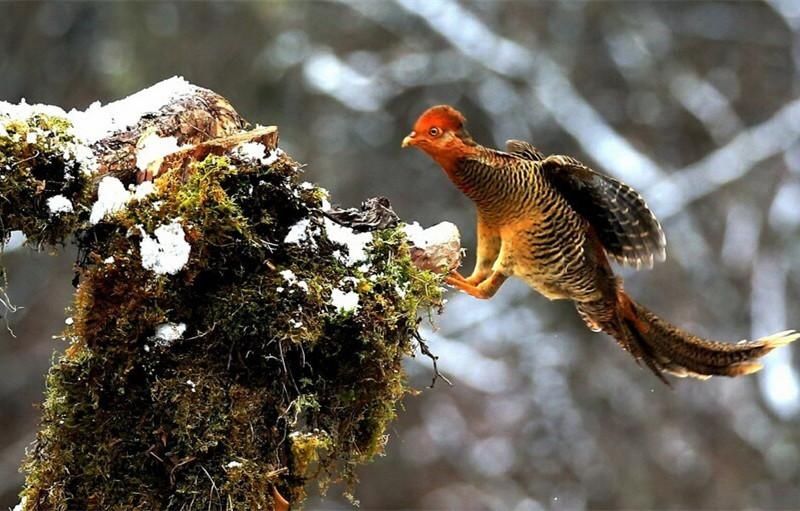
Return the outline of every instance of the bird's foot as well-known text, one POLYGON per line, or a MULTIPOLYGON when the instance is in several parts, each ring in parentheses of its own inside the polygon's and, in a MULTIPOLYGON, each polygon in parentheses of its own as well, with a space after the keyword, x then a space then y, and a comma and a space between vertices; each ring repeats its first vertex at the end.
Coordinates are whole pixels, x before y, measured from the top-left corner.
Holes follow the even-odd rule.
POLYGON ((445 279, 446 283, 476 298, 483 299, 491 298, 497 291, 507 277, 499 272, 494 272, 477 285, 471 283, 465 278, 456 272, 451 272, 445 279))

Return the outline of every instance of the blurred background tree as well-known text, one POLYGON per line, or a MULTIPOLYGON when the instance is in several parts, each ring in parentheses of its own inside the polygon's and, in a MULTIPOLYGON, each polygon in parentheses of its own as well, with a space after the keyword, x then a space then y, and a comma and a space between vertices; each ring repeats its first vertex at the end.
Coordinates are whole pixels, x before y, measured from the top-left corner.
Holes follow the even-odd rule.
MULTIPOLYGON (((451 219, 463 229, 465 247, 474 247, 472 207, 425 156, 398 147, 417 115, 433 103, 451 103, 466 113, 474 137, 490 146, 510 138, 528 139, 547 153, 569 154, 638 188, 661 219, 668 237, 668 261, 650 272, 624 272, 630 293, 665 317, 699 334, 734 340, 800 326, 800 81, 800 5, 792 0, 758 2, 494 2, 443 0, 296 2, 286 0, 255 3, 0 3, 0 98, 84 108, 93 100, 112 101, 174 74, 226 96, 250 121, 280 125, 283 149, 307 166, 307 178, 331 190, 334 199, 349 207, 372 195, 388 195, 401 217, 428 223, 451 219)), ((751 378, 677 382, 675 390, 667 389, 604 336, 586 331, 569 303, 550 303, 516 281, 487 303, 453 294, 438 327, 426 335, 455 386, 426 389, 431 371, 425 358, 409 361, 410 378, 423 393, 409 399, 391 435, 386 457, 363 470, 358 495, 363 509, 481 509, 516 510, 606 508, 793 508, 800 502, 800 385, 797 346, 770 354, 764 371, 751 378)), ((44 379, 71 294, 72 252, 53 256, 14 248, 13 242, 1 257, 9 276, 8 294, 18 308, 0 334, 0 506, 14 506, 20 485, 19 460, 35 431, 44 379)), ((348 504, 334 491, 307 509, 347 508, 348 504)))

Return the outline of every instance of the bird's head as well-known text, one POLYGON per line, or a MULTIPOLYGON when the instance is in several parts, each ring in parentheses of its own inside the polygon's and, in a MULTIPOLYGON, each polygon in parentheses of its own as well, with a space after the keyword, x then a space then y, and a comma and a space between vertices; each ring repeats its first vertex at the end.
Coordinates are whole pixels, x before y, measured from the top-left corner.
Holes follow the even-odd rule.
POLYGON ((417 147, 429 155, 441 165, 446 168, 458 158, 470 152, 476 145, 465 128, 466 119, 460 112, 448 105, 438 105, 428 109, 418 118, 410 134, 405 137, 402 142, 402 147, 417 147))

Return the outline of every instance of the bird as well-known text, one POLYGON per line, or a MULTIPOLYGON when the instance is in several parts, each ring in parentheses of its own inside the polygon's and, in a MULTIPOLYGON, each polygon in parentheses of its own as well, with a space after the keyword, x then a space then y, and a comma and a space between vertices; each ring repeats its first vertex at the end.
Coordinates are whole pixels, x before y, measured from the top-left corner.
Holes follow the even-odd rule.
POLYGON ((800 334, 791 329, 751 341, 731 343, 700 338, 666 321, 630 297, 610 263, 646 269, 666 259, 666 240, 662 227, 640 194, 624 183, 594 170, 569 155, 545 155, 534 146, 519 140, 508 140, 504 151, 479 145, 466 130, 466 118, 452 106, 440 105, 424 110, 400 145, 420 149, 439 165, 453 184, 473 202, 477 210, 477 244, 475 270, 466 278, 456 270, 447 275, 444 282, 479 299, 490 299, 508 278, 517 277, 550 300, 571 300, 584 323, 593 331, 607 333, 639 363, 644 363, 662 382, 671 385, 664 375, 705 379, 715 375, 732 377, 754 373, 763 367, 758 358, 799 338, 800 334))

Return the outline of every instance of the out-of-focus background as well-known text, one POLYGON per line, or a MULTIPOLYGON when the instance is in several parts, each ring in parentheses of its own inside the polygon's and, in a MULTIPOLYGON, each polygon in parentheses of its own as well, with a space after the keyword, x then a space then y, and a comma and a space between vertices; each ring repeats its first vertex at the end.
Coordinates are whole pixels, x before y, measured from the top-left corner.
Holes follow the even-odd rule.
MULTIPOLYGON (((428 224, 450 219, 462 229, 469 267, 474 253, 474 210, 427 157, 398 147, 417 115, 431 104, 450 103, 465 112, 476 140, 500 147, 508 137, 529 140, 546 152, 569 154, 638 188, 663 222, 668 241, 668 260, 650 272, 623 271, 630 294, 665 317, 698 333, 732 341, 800 326, 800 5, 792 0, 761 2, 496 2, 444 0, 302 2, 288 1, 253 3, 0 3, 0 100, 52 103, 68 108, 117 99, 175 74, 226 96, 252 122, 279 125, 284 149, 307 166, 307 178, 331 190, 334 201, 351 207, 370 195, 387 195, 402 218, 428 224)), ((410 379, 422 394, 408 398, 390 435, 386 456, 363 468, 357 493, 362 509, 540 510, 679 508, 797 508, 800 502, 800 346, 780 350, 767 358, 764 372, 748 378, 678 381, 670 391, 605 336, 587 331, 569 304, 549 302, 515 281, 486 302, 455 294, 427 338, 454 387, 441 383, 428 390, 432 368, 423 356, 408 363, 410 379)), ((18 463, 35 432, 46 368, 63 343, 52 338, 60 332, 71 295, 72 248, 51 255, 11 246, 0 256, 9 276, 8 295, 19 310, 6 316, 13 334, 0 324, 0 509, 14 505, 21 484, 18 463)), ((325 499, 313 498, 307 509, 348 509, 336 488, 325 499)))

